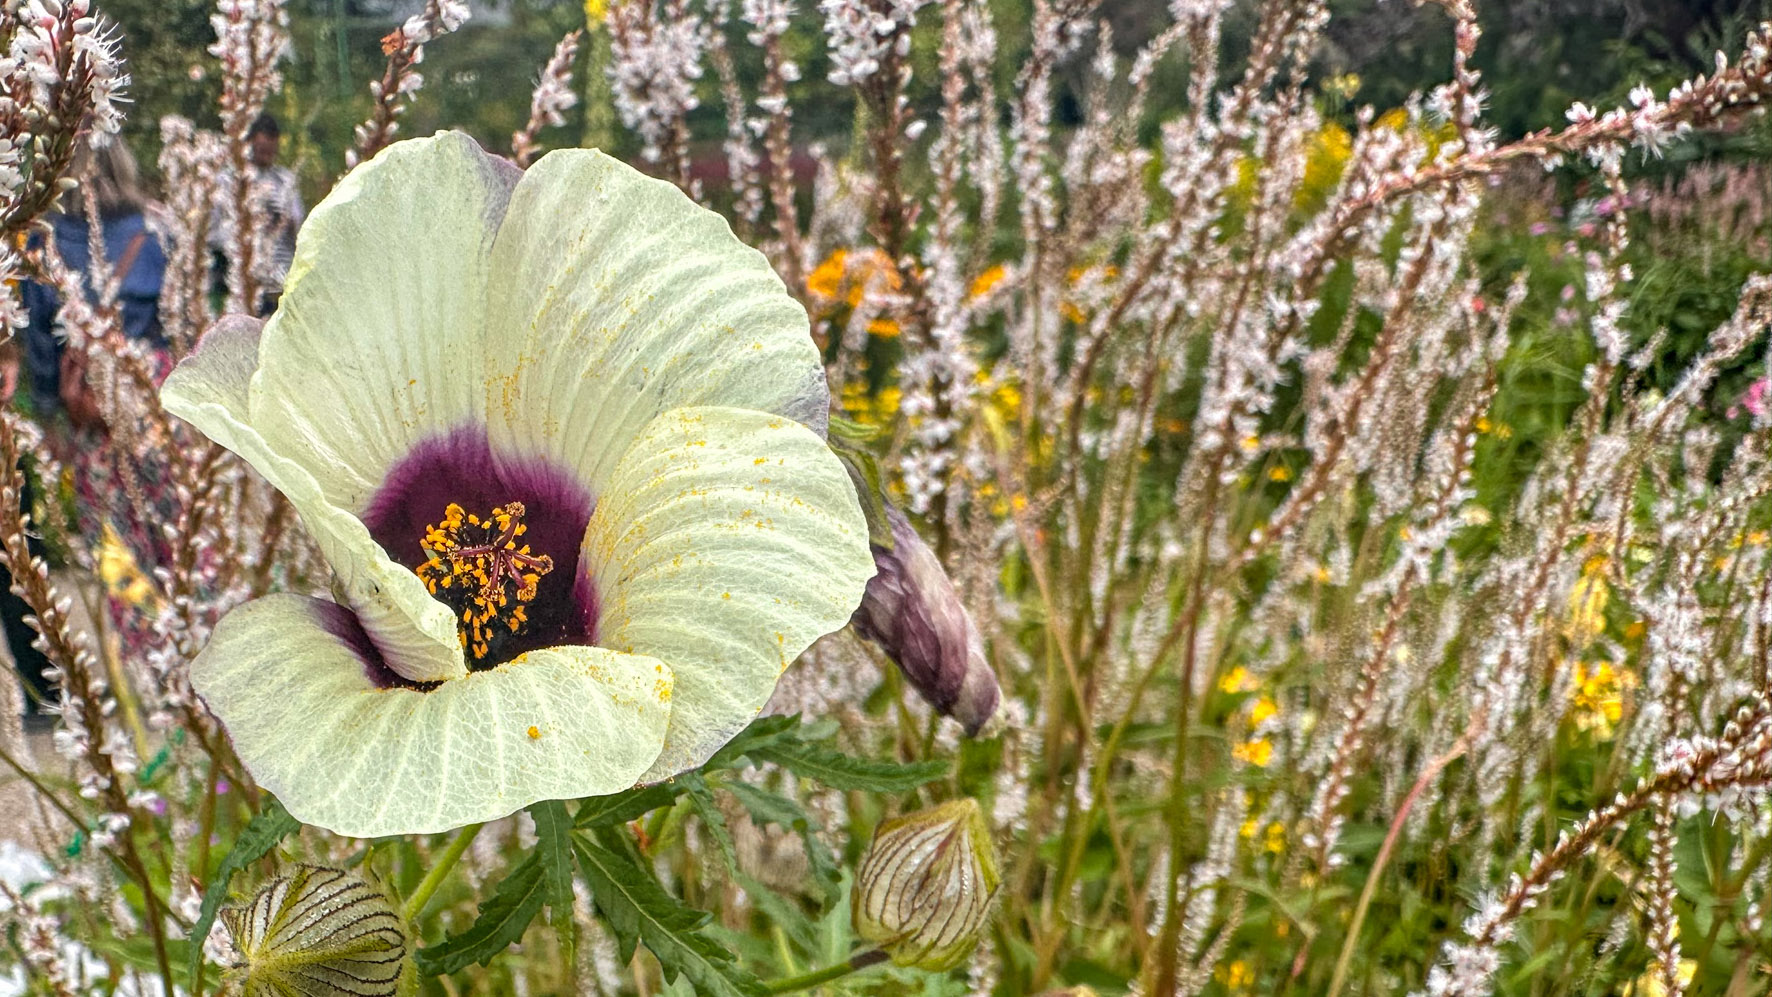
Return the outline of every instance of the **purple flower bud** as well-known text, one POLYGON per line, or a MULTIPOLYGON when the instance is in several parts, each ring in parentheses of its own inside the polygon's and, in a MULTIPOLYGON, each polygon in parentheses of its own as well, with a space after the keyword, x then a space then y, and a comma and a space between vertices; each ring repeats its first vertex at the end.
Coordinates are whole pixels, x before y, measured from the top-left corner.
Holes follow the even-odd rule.
POLYGON ((961 722, 968 736, 976 735, 996 712, 1000 696, 997 680, 984 655, 981 635, 939 561, 902 512, 888 504, 884 506, 893 546, 871 545, 877 570, 850 622, 857 633, 877 644, 898 666, 905 677, 936 710, 961 722))

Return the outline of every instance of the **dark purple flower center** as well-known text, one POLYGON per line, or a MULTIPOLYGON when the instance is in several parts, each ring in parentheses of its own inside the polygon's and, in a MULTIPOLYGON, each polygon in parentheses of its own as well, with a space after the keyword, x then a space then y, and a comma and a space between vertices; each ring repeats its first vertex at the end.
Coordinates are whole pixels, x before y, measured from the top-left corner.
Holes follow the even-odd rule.
POLYGON ((544 459, 507 457, 493 452, 483 427, 470 426, 424 441, 393 466, 362 517, 371 534, 393 560, 416 571, 433 594, 455 612, 469 668, 482 671, 542 647, 596 643, 597 588, 580 561, 580 548, 596 500, 568 471, 544 459))

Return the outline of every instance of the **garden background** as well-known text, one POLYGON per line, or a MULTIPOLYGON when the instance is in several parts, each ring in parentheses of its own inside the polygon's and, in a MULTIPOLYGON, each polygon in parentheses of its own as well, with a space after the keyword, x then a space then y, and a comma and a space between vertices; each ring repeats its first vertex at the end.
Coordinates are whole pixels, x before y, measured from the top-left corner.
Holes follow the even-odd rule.
MULTIPOLYGON (((213 919, 311 864, 345 869, 401 900, 408 986, 429 994, 1043 993, 1760 995, 1772 984, 1772 409, 1765 342, 1772 298, 1772 127, 1758 111, 1772 91, 1772 4, 1630 0, 1144 2, 1072 0, 483 3, 457 28, 437 0, 99 0, 130 78, 121 130, 170 216, 164 321, 172 360, 239 302, 215 285, 208 226, 260 106, 282 120, 282 152, 310 205, 387 140, 459 127, 499 155, 592 145, 676 184, 761 249, 809 316, 833 396, 832 445, 850 461, 870 515, 909 514, 877 558, 914 580, 873 618, 818 642, 785 677, 764 717, 694 773, 611 797, 546 803, 482 829, 359 841, 301 825, 256 786, 184 676, 226 611, 270 591, 326 592, 330 573, 273 490, 160 406, 151 361, 122 340, 103 304, 64 321, 66 341, 99 372, 114 504, 102 526, 29 419, 9 416, 0 435, 10 503, 29 479, 36 497, 0 538, 63 679, 64 723, 40 765, 8 764, 42 799, 7 858, 31 880, 0 895, 0 994, 191 993, 252 980, 254 951, 213 919), (989 912, 960 963, 872 955, 880 939, 853 908, 879 828, 974 800, 994 849, 989 912), (877 622, 917 614, 946 621, 956 654, 924 661, 877 622), (1002 687, 994 710, 930 690, 957 670, 1002 687), (423 86, 371 94, 416 70, 423 86)), ((71 164, 75 115, 1 212, 18 247, 71 164)), ((0 729, 10 761, 32 744, 0 729)))

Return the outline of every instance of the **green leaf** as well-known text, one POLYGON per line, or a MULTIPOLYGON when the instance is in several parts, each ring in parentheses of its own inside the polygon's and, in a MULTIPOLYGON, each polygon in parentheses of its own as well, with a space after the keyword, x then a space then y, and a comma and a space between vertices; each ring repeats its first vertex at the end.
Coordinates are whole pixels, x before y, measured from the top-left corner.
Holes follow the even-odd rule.
POLYGON ((856 758, 822 746, 795 740, 781 739, 747 752, 755 760, 772 761, 800 775, 834 789, 890 793, 905 792, 945 776, 949 770, 949 763, 943 759, 912 763, 897 763, 856 758))
POLYGON ((686 977, 701 997, 763 997, 767 992, 760 981, 736 965, 730 951, 698 931, 712 916, 686 907, 665 891, 647 871, 615 852, 580 836, 576 841, 577 858, 597 904, 615 934, 623 963, 631 959, 637 942, 643 942, 664 968, 666 981, 686 977))
POLYGON ((729 870, 737 873, 738 867, 735 849, 728 826, 706 782, 699 774, 689 773, 681 778, 689 785, 689 798, 693 809, 715 841, 729 870))
POLYGON ((530 807, 538 838, 536 853, 541 866, 544 898, 549 907, 552 921, 556 925, 570 921, 573 903, 573 861, 571 837, 573 823, 563 801, 551 800, 538 803, 530 807))
POLYGON ((800 953, 809 956, 818 955, 813 923, 799 904, 778 894, 771 888, 741 871, 736 875, 736 881, 746 892, 746 896, 757 910, 783 931, 788 939, 800 953))
POLYGON ((810 870, 825 894, 827 902, 834 899, 840 880, 840 870, 835 857, 819 836, 819 826, 797 802, 759 787, 734 780, 723 784, 744 807, 756 823, 776 825, 797 833, 803 840, 810 870))
POLYGON ((489 899, 480 904, 477 920, 465 931, 448 937, 440 944, 419 949, 415 954, 415 961, 422 974, 431 975, 453 973, 473 963, 486 964, 520 938, 546 902, 542 864, 538 851, 531 853, 505 876, 489 899))
POLYGON ((796 715, 775 715, 759 717, 713 755, 703 767, 705 771, 736 767, 740 758, 783 739, 796 737, 801 727, 800 717, 796 715))
POLYGON ((587 828, 609 826, 628 822, 659 808, 670 805, 686 790, 677 780, 599 797, 586 798, 581 804, 574 821, 575 828, 587 828))
POLYGON ((275 798, 267 796, 266 807, 251 820, 238 836, 205 890, 198 917, 193 925, 190 936, 189 973, 195 979, 201 964, 203 948, 233 876, 271 851, 284 837, 300 828, 302 823, 287 812, 275 798))

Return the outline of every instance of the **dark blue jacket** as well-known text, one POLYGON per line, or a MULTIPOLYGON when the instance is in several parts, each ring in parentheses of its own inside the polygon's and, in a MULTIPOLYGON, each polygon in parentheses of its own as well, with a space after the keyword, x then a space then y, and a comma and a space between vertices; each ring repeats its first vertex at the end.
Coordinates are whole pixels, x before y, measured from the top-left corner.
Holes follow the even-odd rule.
MULTIPOLYGON (((158 301, 167 266, 165 253, 157 238, 147 230, 143 214, 131 213, 104 218, 103 223, 106 257, 115 267, 138 233, 147 233, 128 274, 123 277, 119 297, 125 334, 132 339, 146 339, 160 346, 164 343, 158 311, 158 301)), ((60 361, 66 344, 55 334, 55 320, 61 304, 53 288, 29 281, 20 288, 30 319, 25 334, 25 364, 34 401, 40 414, 47 415, 60 408, 60 361)), ((56 247, 68 268, 88 281, 88 300, 97 301, 89 280, 88 222, 82 217, 55 214, 48 219, 54 230, 56 247)))

